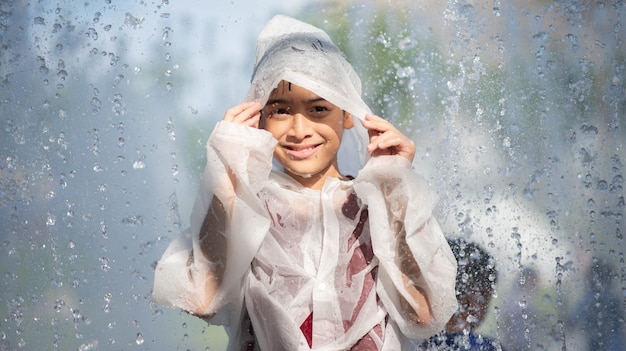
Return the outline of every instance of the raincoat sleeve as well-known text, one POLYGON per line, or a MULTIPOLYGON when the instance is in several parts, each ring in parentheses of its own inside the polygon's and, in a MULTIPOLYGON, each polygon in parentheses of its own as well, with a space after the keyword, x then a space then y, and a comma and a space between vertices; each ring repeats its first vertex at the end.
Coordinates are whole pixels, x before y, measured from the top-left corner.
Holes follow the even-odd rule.
MULTIPOLYGON (((234 308, 233 315, 240 311, 243 303, 243 284, 253 258, 269 226, 269 221, 257 194, 267 179, 272 167, 272 155, 276 140, 267 131, 221 121, 216 126, 207 143, 207 162, 201 181, 200 188, 191 216, 190 227, 186 230, 169 245, 156 267, 153 298, 156 303, 179 308, 194 314, 205 317, 213 316, 227 304, 234 308)), ((217 321, 228 325, 234 321, 217 321)))
POLYGON ((438 224, 432 214, 437 198, 424 179, 413 171, 409 161, 399 156, 379 156, 371 158, 355 179, 355 191, 368 207, 371 237, 374 253, 379 261, 377 292, 390 317, 394 321, 405 336, 411 338, 426 338, 442 330, 457 307, 457 301, 455 296, 456 260, 438 224), (417 302, 412 299, 405 287, 402 274, 408 276, 412 284, 426 296, 433 319, 430 324, 418 324, 407 317, 407 308, 416 307, 417 302))

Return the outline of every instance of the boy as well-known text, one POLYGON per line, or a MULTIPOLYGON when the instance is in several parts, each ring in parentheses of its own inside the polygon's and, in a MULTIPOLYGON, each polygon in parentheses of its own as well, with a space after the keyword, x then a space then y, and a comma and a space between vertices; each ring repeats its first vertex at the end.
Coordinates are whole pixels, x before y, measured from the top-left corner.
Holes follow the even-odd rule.
POLYGON ((250 89, 244 103, 229 109, 210 137, 207 148, 207 164, 191 219, 191 227, 170 244, 156 268, 153 298, 158 303, 178 307, 217 323, 229 325, 230 349, 293 350, 399 350, 409 337, 425 338, 440 330, 456 308, 454 289, 456 262, 432 213, 436 197, 424 181, 410 169, 415 151, 414 144, 387 121, 371 114, 360 96, 360 80, 327 35, 317 28, 284 16, 275 16, 259 35, 255 68, 250 89), (353 179, 338 163, 354 166, 366 151, 372 157, 353 179), (362 141, 363 154, 353 155, 362 141))

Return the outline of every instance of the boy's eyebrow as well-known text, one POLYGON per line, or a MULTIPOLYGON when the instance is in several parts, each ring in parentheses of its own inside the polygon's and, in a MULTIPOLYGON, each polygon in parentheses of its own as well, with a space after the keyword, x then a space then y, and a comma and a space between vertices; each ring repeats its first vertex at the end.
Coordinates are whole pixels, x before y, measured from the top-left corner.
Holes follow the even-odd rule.
POLYGON ((312 103, 323 101, 327 101, 327 100, 321 97, 316 97, 318 98, 313 98, 305 102, 312 103))
MULTIPOLYGON (((279 98, 275 99, 272 99, 267 101, 266 105, 279 104, 285 104, 290 102, 290 100, 279 98)), ((321 97, 317 97, 307 100, 303 101, 306 103, 312 103, 319 102, 321 101, 326 102, 327 100, 321 97)))
POLYGON ((277 104, 284 104, 288 102, 286 99, 272 99, 267 101, 266 106, 268 105, 277 104))

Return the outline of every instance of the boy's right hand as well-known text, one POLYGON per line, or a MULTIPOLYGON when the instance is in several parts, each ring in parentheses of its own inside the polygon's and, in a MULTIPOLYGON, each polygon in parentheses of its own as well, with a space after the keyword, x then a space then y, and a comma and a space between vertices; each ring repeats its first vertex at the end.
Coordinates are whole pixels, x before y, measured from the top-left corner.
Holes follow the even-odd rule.
POLYGON ((224 116, 224 120, 232 123, 244 125, 249 126, 254 128, 258 128, 261 115, 261 110, 263 106, 260 102, 256 101, 254 102, 245 102, 235 106, 227 110, 224 116))

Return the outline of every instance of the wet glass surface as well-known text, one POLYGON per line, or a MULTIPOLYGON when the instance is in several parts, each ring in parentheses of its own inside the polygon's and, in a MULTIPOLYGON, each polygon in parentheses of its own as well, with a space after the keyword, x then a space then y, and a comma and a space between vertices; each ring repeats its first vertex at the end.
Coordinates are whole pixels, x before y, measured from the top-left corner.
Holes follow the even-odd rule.
POLYGON ((225 333, 199 319, 150 303, 154 265, 171 239, 186 226, 203 163, 204 144, 215 122, 245 95, 252 67, 256 34, 273 14, 285 13, 327 29, 361 75, 366 100, 375 112, 393 121, 417 143, 416 170, 426 175, 441 197, 437 215, 446 234, 479 243, 494 256, 498 273, 496 294, 478 331, 500 342, 508 350, 616 350, 624 344, 624 312, 626 293, 623 240, 626 91, 625 7, 622 2, 542 1, 431 1, 382 4, 375 2, 259 2, 253 10, 245 0, 208 5, 200 1, 116 2, 31 2, 12 0, 0 2, 0 267, 3 276, 0 288, 0 350, 75 349, 225 349, 225 333))

